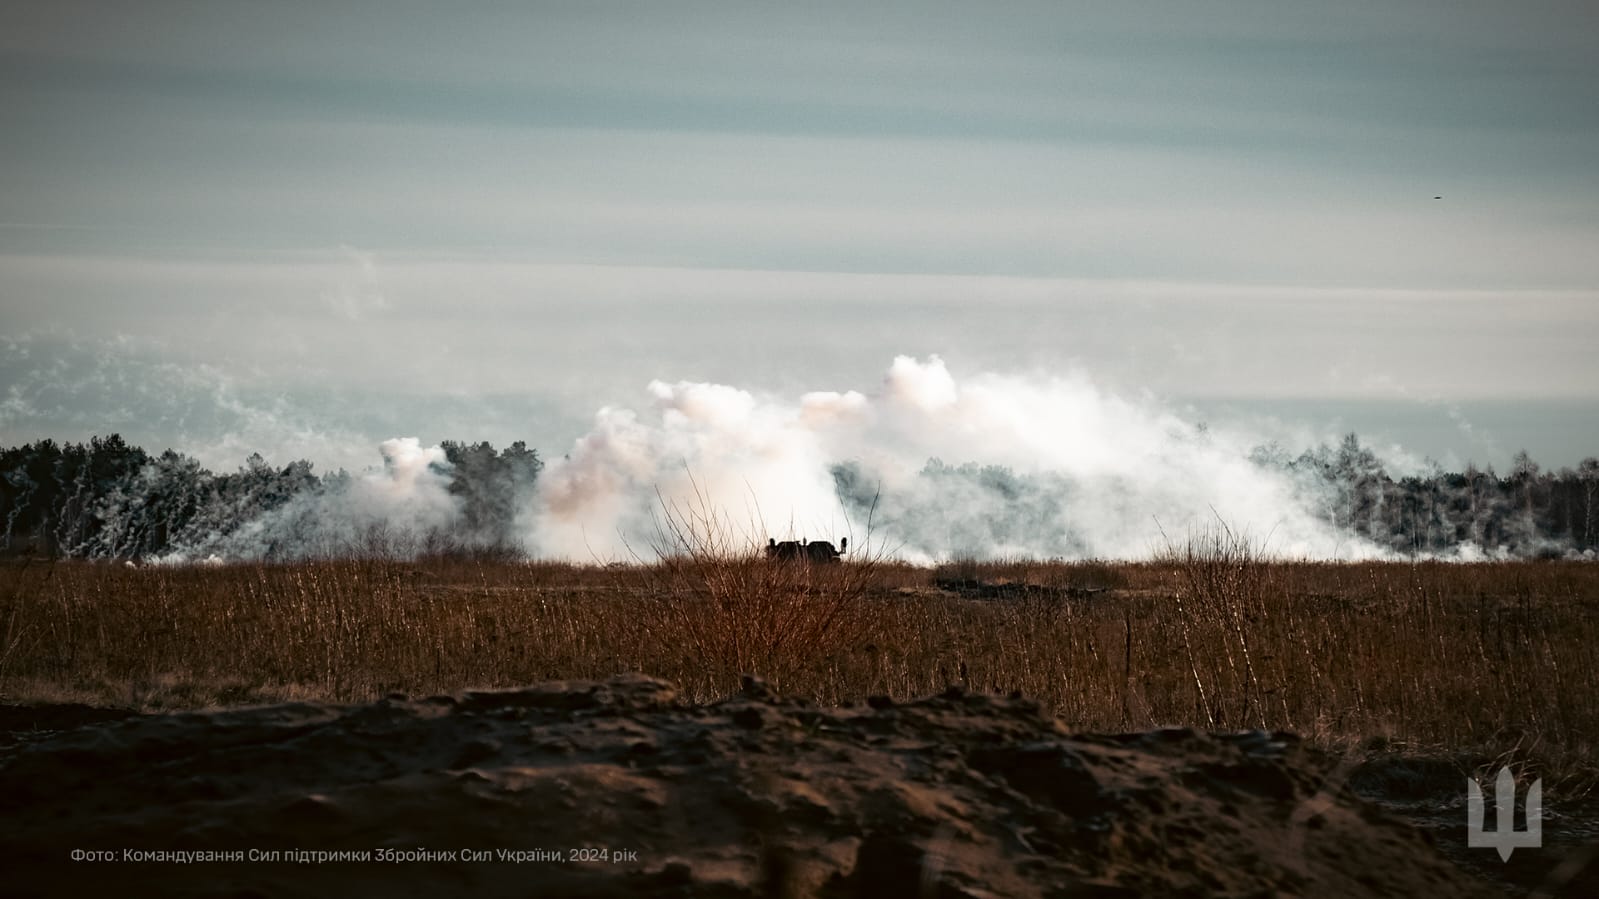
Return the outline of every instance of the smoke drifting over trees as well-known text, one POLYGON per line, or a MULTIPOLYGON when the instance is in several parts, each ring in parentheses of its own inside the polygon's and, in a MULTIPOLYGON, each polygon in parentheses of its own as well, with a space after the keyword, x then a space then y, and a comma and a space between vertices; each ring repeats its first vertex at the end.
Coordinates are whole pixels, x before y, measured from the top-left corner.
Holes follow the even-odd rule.
POLYGON ((718 528, 720 544, 762 546, 769 539, 829 539, 919 562, 958 557, 1147 558, 1190 530, 1223 524, 1287 558, 1350 559, 1417 555, 1462 558, 1584 555, 1599 549, 1599 459, 1548 472, 1522 453, 1507 474, 1475 469, 1392 472, 1355 434, 1296 453, 1246 434, 1192 423, 1154 404, 1110 395, 1081 375, 1052 378, 981 374, 958 380, 939 358, 898 357, 872 392, 810 391, 796 401, 705 382, 651 383, 643 410, 607 406, 596 413, 591 429, 549 465, 520 441, 499 451, 488 443, 423 444, 411 437, 381 443, 381 468, 318 475, 307 460, 277 466, 254 454, 236 471, 215 473, 172 449, 155 456, 115 435, 73 445, 44 440, 0 452, 0 554, 60 557, 186 561, 307 558, 373 554, 404 556, 455 550, 509 552, 582 561, 628 560, 659 546, 663 517, 687 517, 718 528))
POLYGON ((542 463, 535 451, 518 442, 497 453, 488 443, 423 447, 412 437, 382 443, 383 469, 353 476, 343 470, 318 477, 303 459, 278 468, 254 454, 236 472, 216 474, 171 449, 155 457, 114 435, 79 444, 42 441, 0 451, 0 520, 5 525, 0 550, 9 555, 187 561, 250 559, 280 560, 369 554, 414 555, 429 551, 503 549, 518 546, 517 513, 526 506, 542 463))
MULTIPOLYGON (((1315 510, 1328 525, 1352 540, 1382 548, 1382 555, 1477 559, 1593 556, 1599 545, 1599 459, 1587 458, 1578 467, 1546 472, 1521 453, 1513 471, 1504 476, 1474 468, 1458 473, 1435 470, 1424 476, 1391 477, 1371 450, 1350 433, 1337 447, 1321 446, 1292 458, 1275 446, 1260 447, 1250 456, 1256 465, 1292 479, 1296 500, 1315 510)), ((875 500, 882 528, 901 537, 914 552, 930 552, 939 545, 953 546, 959 554, 982 554, 985 548, 1027 545, 1036 553, 1067 558, 1091 557, 1092 538, 1073 522, 1073 499, 1082 492, 1069 481, 1053 474, 1020 474, 1001 466, 950 465, 933 458, 920 473, 930 487, 910 503, 876 496, 873 479, 858 464, 840 465, 834 469, 841 496, 853 509, 866 510, 875 500), (963 514, 950 516, 942 511, 957 503, 963 514), (1047 535, 1051 543, 1038 547, 1038 535, 1047 535)), ((1267 534, 1252 534, 1265 542, 1273 549, 1267 534)))
MULTIPOLYGON (((487 443, 445 443, 426 449, 412 438, 385 442, 383 469, 355 476, 344 471, 318 476, 303 459, 277 468, 254 454, 236 472, 213 473, 172 449, 153 455, 113 435, 80 444, 41 441, 0 451, 0 516, 4 555, 186 561, 249 559, 276 560, 374 553, 404 555, 457 550, 530 551, 541 542, 528 531, 544 461, 520 441, 499 451, 487 443)), ((1397 555, 1549 557, 1591 555, 1599 548, 1599 459, 1586 458, 1575 469, 1545 470, 1522 453, 1504 476, 1490 469, 1391 477, 1375 454, 1350 433, 1337 447, 1323 445, 1293 457, 1275 445, 1255 448, 1248 464, 1292 484, 1293 499, 1347 539, 1397 555)), ((908 489, 884 492, 882 478, 858 460, 831 466, 837 499, 852 520, 875 514, 874 524, 908 557, 1019 554, 1080 558, 1096 555, 1094 519, 1082 510, 1115 490, 1137 493, 1126 485, 1087 486, 1057 472, 1023 473, 1001 465, 949 464, 928 459, 908 489)))

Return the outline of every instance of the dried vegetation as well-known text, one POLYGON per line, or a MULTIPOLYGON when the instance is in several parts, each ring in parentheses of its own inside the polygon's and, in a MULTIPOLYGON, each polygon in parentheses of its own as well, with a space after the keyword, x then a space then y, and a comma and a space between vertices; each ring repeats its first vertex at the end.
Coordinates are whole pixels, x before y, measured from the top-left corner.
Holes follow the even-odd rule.
POLYGON ((957 562, 929 569, 900 564, 866 552, 834 566, 779 563, 731 549, 721 536, 691 521, 668 533, 664 562, 623 566, 581 566, 465 554, 406 562, 366 558, 298 564, 135 568, 94 563, 19 563, 0 566, 0 702, 78 701, 144 709, 200 708, 295 699, 362 701, 398 691, 413 695, 642 672, 672 680, 688 702, 706 702, 736 693, 743 673, 759 675, 785 694, 826 704, 937 693, 953 683, 974 691, 1018 692, 1041 701, 1072 728, 1130 732, 1165 725, 1289 730, 1327 747, 1461 753, 1484 761, 1511 757, 1567 780, 1591 781, 1599 721, 1599 566, 1578 562, 1308 564, 1264 559, 1246 539, 1223 529, 1192 536, 1149 563, 957 562))

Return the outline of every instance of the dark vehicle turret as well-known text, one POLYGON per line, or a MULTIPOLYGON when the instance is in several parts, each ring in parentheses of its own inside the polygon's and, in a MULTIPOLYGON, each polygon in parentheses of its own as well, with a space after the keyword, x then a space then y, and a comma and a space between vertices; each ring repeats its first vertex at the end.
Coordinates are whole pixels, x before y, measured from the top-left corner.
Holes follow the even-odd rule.
POLYGON ((769 539, 766 554, 769 559, 781 561, 799 561, 824 564, 839 562, 841 554, 847 551, 847 538, 841 538, 837 550, 829 541, 787 541, 779 542, 774 539, 769 539))

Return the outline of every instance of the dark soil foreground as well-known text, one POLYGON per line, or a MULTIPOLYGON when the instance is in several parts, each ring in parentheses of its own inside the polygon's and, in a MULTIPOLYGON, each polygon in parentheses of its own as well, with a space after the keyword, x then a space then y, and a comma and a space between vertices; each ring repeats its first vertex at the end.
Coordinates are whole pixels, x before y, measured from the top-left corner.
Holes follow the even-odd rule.
POLYGON ((489 896, 931 897, 1312 896, 1496 896, 1500 891, 1446 859, 1420 830, 1324 776, 1330 767, 1285 734, 1206 735, 1182 729, 1113 736, 1070 735, 1029 701, 953 693, 912 703, 825 710, 771 696, 758 682, 713 707, 679 707, 668 684, 639 677, 345 707, 306 704, 104 721, 108 713, 79 709, 4 709, 0 755, 0 892, 6 895, 489 896), (204 861, 211 850, 245 853, 246 862, 204 861), (74 850, 106 854, 109 860, 73 860, 74 850))

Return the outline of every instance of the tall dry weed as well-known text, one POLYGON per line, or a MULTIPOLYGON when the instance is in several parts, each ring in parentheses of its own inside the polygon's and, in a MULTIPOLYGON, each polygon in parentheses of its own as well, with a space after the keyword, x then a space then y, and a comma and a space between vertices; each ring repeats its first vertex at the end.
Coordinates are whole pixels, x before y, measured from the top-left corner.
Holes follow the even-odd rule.
POLYGON ((731 691, 745 674, 762 677, 781 689, 788 688, 819 659, 836 658, 850 647, 871 641, 881 616, 869 599, 884 565, 883 553, 871 548, 870 534, 847 560, 825 562, 767 557, 752 529, 738 529, 699 492, 685 505, 662 502, 652 560, 637 567, 629 621, 639 642, 680 649, 684 661, 678 678, 693 697, 711 698, 731 691))
POLYGON ((972 690, 1018 691, 1043 701, 1072 728, 1133 731, 1164 725, 1283 728, 1328 746, 1375 739, 1405 749, 1470 749, 1484 759, 1518 752, 1548 769, 1593 770, 1599 741, 1599 565, 1557 561, 1489 563, 1309 563, 1267 558, 1221 533, 1154 562, 1112 566, 1033 562, 980 563, 962 571, 980 584, 1025 585, 1020 590, 952 591, 947 573, 857 554, 837 565, 772 564, 745 542, 729 543, 702 529, 655 561, 619 567, 440 556, 406 563, 378 559, 137 569, 92 563, 0 564, 0 701, 70 700, 161 709, 289 699, 368 700, 392 691, 420 694, 641 671, 676 681, 689 700, 712 699, 736 691, 740 674, 760 674, 789 694, 831 704, 875 695, 922 696, 956 683, 972 690))

